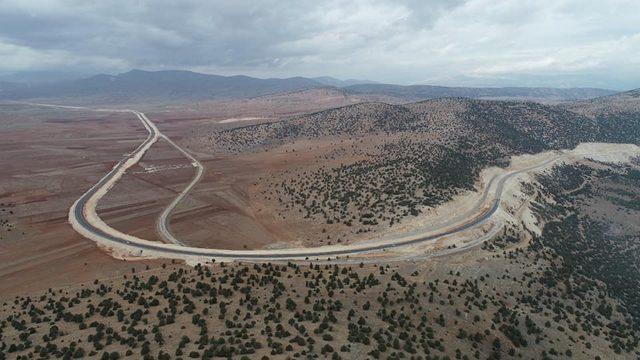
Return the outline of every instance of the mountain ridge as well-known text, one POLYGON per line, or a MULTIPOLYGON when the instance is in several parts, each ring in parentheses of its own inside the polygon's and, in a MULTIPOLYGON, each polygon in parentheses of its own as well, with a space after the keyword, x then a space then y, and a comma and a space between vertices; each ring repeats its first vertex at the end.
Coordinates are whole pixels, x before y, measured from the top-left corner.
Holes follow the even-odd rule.
MULTIPOLYGON (((326 84, 328 77, 314 78, 298 77, 261 79, 243 75, 228 76, 205 74, 183 70, 146 71, 138 69, 115 75, 100 74, 80 79, 34 84, 0 82, 0 99, 12 100, 41 98, 60 99, 98 103, 124 103, 185 100, 192 101, 225 98, 246 98, 307 89, 334 86, 326 84)), ((378 95, 394 97, 406 102, 412 102, 429 99, 447 97, 513 99, 558 102, 562 101, 586 99, 615 94, 612 90, 589 88, 560 89, 556 88, 479 88, 432 86, 428 85, 415 85, 407 86, 387 84, 368 83, 336 87, 350 94, 378 95)), ((330 78, 338 85, 360 80, 341 80, 330 78)))

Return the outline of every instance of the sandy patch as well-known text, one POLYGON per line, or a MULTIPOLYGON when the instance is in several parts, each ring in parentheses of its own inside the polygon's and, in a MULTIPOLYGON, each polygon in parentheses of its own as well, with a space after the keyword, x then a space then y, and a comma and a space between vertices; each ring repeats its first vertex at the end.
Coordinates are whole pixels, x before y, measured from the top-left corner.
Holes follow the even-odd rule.
POLYGON ((263 120, 269 119, 270 118, 262 117, 238 117, 234 118, 229 118, 219 121, 218 123, 222 124, 229 123, 240 122, 244 121, 263 120))

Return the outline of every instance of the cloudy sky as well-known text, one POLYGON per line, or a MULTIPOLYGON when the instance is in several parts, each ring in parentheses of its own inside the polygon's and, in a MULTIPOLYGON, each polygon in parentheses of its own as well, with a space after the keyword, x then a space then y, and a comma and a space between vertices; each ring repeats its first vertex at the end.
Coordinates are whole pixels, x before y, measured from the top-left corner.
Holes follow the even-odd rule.
POLYGON ((144 1, 128 0, 90 1, 0 0, 0 73, 27 71, 103 72, 116 73, 133 69, 185 69, 218 74, 246 74, 260 77, 323 76, 364 79, 404 84, 561 86, 592 86, 620 89, 640 88, 640 0, 364 0, 332 1, 238 0, 144 1))

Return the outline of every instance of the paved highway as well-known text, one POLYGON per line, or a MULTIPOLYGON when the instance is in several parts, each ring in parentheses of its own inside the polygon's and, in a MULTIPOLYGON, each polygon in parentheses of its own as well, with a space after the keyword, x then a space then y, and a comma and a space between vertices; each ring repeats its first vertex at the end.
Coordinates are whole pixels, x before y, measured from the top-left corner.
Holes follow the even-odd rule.
POLYGON ((469 218, 455 219, 425 235, 384 240, 357 244, 272 250, 230 250, 187 247, 170 233, 168 224, 170 216, 175 207, 190 192, 200 179, 203 173, 203 167, 195 158, 160 132, 153 122, 148 119, 144 113, 138 111, 125 109, 91 109, 82 107, 29 103, 30 105, 55 107, 79 110, 88 110, 132 113, 141 121, 149 133, 147 138, 132 152, 128 154, 108 173, 96 184, 84 193, 71 207, 69 213, 69 221, 76 231, 124 258, 146 257, 169 258, 198 261, 215 259, 268 261, 273 260, 298 260, 314 258, 344 257, 351 255, 381 252, 390 249, 433 241, 483 225, 498 211, 506 182, 521 173, 531 171, 548 166, 567 155, 560 152, 550 159, 527 168, 494 176, 483 190, 483 194, 480 200, 468 213, 479 211, 469 218), (157 222, 157 228, 162 237, 172 243, 168 244, 144 240, 121 232, 109 226, 97 215, 96 208, 98 202, 127 170, 138 162, 150 147, 160 138, 164 138, 186 156, 197 170, 191 182, 172 202, 162 213, 157 222), (487 205, 489 196, 494 196, 487 205), (493 185, 497 180, 497 186, 493 190, 493 185))
MULTIPOLYGON (((619 159, 621 150, 610 144, 587 144, 581 149, 577 148, 571 151, 558 151, 552 157, 546 156, 535 165, 515 171, 494 175, 484 188, 482 198, 462 216, 450 220, 428 233, 406 235, 402 237, 347 245, 336 245, 308 248, 296 248, 272 250, 233 250, 198 248, 186 246, 172 235, 167 224, 174 208, 202 178, 203 166, 192 156, 159 131, 155 124, 146 117, 144 113, 126 109, 92 109, 81 107, 28 103, 32 105, 65 108, 69 109, 132 113, 142 122, 149 134, 145 140, 132 152, 115 165, 113 169, 82 195, 71 207, 69 213, 69 222, 76 231, 110 251, 113 256, 129 259, 149 257, 156 258, 172 258, 181 259, 191 263, 210 261, 214 259, 267 261, 274 260, 295 260, 346 257, 359 254, 373 254, 400 247, 430 242, 474 228, 482 226, 499 210, 505 184, 519 174, 540 169, 562 159, 584 158, 596 155, 612 161, 629 161, 619 159), (97 214, 96 207, 99 201, 112 187, 129 168, 135 165, 155 142, 163 137, 190 159, 197 172, 190 183, 159 216, 157 227, 162 236, 172 242, 168 244, 141 239, 121 232, 107 225, 97 214)), ((481 243, 494 235, 502 222, 496 218, 490 231, 466 242, 464 248, 481 243)), ((634 145, 618 144, 623 147, 626 157, 640 155, 640 148, 634 145)), ((431 255, 450 254, 451 250, 445 250, 431 255)))
POLYGON ((406 239, 393 239, 379 242, 306 248, 273 250, 231 250, 198 248, 185 246, 168 231, 167 221, 174 208, 197 183, 202 174, 202 165, 190 155, 163 135, 157 128, 143 113, 133 110, 129 110, 138 117, 150 134, 138 148, 123 159, 95 185, 81 196, 70 209, 69 220, 80 233, 106 247, 121 250, 135 256, 146 256, 189 259, 189 257, 202 258, 215 258, 235 260, 247 259, 264 260, 323 258, 378 252, 399 247, 432 241, 482 225, 498 210, 505 183, 519 173, 546 166, 560 158, 561 155, 535 166, 506 174, 497 175, 483 191, 482 203, 491 195, 495 196, 488 205, 472 218, 463 220, 445 229, 422 236, 406 239), (120 232, 107 225, 96 215, 95 208, 97 203, 127 169, 136 164, 153 143, 161 137, 165 138, 190 158, 198 170, 193 180, 164 211, 158 221, 158 228, 173 244, 166 244, 144 240, 120 232), (496 188, 492 191, 493 183, 498 180, 496 188))
MULTIPOLYGON (((352 255, 357 254, 375 252, 402 246, 413 245, 423 242, 436 240, 443 237, 467 230, 482 224, 487 220, 498 210, 505 183, 510 179, 520 173, 549 165, 560 157, 556 157, 536 166, 507 174, 500 178, 496 190, 497 197, 491 201, 491 206, 483 211, 473 218, 449 229, 409 240, 393 241, 377 244, 359 244, 340 246, 309 248, 274 250, 237 251, 175 246, 143 240, 132 241, 126 237, 116 236, 94 225, 85 215, 88 201, 108 180, 113 173, 122 166, 124 159, 113 170, 79 199, 74 205, 71 210, 70 216, 88 232, 98 238, 104 245, 104 240, 112 244, 105 244, 113 246, 123 245, 144 251, 150 251, 155 256, 171 258, 176 255, 181 258, 188 256, 211 258, 220 258, 234 260, 250 259, 266 260, 321 258, 352 255)), ((483 197, 487 197, 490 190, 488 186, 483 197)))
POLYGON ((166 241, 177 245, 186 246, 172 234, 169 227, 170 216, 175 208, 184 198, 197 184, 200 180, 204 172, 204 168, 200 162, 185 150, 183 149, 166 136, 162 135, 162 137, 187 157, 196 169, 196 173, 192 180, 174 200, 166 207, 158 218, 156 224, 158 234, 166 241))

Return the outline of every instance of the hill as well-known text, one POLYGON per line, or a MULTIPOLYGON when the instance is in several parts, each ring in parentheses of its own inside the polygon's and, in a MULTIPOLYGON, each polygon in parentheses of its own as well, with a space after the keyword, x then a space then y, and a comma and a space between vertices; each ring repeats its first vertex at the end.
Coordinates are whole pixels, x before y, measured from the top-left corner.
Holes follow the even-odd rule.
POLYGON ((629 91, 604 97, 565 104, 561 106, 568 110, 585 116, 593 120, 598 124, 600 131, 599 137, 603 141, 640 144, 640 89, 636 89, 629 91))
POLYGON ((301 116, 274 123, 254 125, 217 132, 214 143, 222 149, 229 151, 246 151, 256 147, 268 146, 302 138, 315 138, 333 136, 361 136, 379 134, 392 134, 404 132, 438 134, 451 140, 462 136, 491 138, 496 142, 526 152, 535 152, 551 148, 572 147, 583 141, 594 140, 597 130, 594 122, 583 116, 559 107, 552 107, 530 102, 489 101, 453 98, 455 99, 438 99, 402 105, 393 105, 381 103, 362 103, 301 116))
POLYGON ((481 170, 488 166, 506 166, 511 155, 574 147, 581 142, 596 140, 599 130, 593 120, 565 109, 528 102, 475 100, 454 98, 430 100, 406 105, 392 105, 380 103, 362 103, 296 117, 277 122, 212 131, 207 136, 214 151, 237 153, 274 151, 274 157, 282 147, 299 149, 330 148, 329 152, 316 154, 316 160, 289 174, 274 174, 262 196, 266 199, 277 199, 276 208, 292 209, 319 223, 342 224, 349 231, 364 232, 380 230, 382 225, 389 227, 410 215, 415 215, 450 200, 456 195, 473 188, 481 170))
POLYGON ((589 117, 594 118, 606 115, 624 113, 631 113, 640 112, 640 89, 636 89, 618 93, 612 95, 583 100, 561 105, 565 108, 575 112, 583 114, 589 117))

